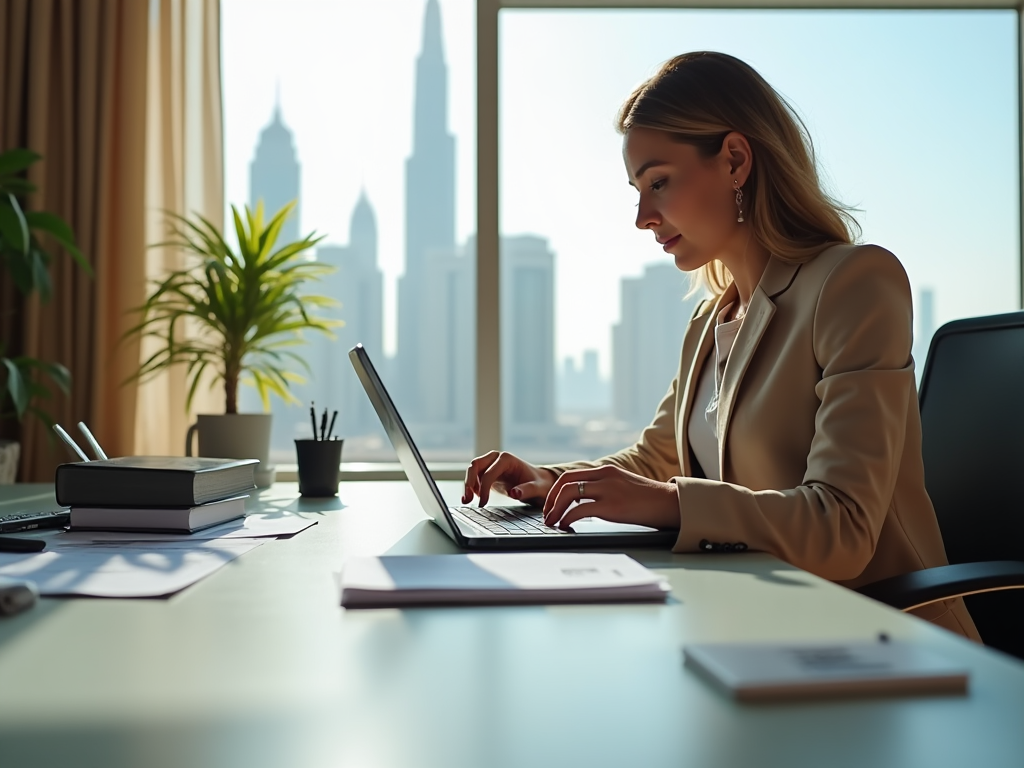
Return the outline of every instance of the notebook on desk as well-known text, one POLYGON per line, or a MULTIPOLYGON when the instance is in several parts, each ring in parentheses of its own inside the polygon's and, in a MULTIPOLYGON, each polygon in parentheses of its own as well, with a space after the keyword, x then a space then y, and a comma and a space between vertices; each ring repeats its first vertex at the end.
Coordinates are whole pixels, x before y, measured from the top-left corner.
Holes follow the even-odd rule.
POLYGON ((393 446, 422 507, 438 527, 458 545, 464 549, 518 550, 597 548, 671 547, 679 534, 674 530, 660 530, 644 526, 616 523, 590 518, 575 522, 568 531, 546 526, 540 509, 526 505, 475 507, 448 505, 432 477, 406 426, 361 343, 349 351, 350 360, 393 446))

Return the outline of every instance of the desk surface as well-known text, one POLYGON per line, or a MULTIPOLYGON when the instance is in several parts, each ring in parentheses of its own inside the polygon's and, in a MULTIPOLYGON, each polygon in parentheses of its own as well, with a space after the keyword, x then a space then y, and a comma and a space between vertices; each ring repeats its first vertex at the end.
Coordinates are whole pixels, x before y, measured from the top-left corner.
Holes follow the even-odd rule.
MULTIPOLYGON (((344 484, 339 499, 324 503, 298 501, 295 484, 278 484, 260 494, 266 508, 300 510, 320 523, 290 540, 270 542, 168 600, 49 599, 28 613, 0 621, 0 762, 5 766, 143 766, 149 768, 373 766, 377 768, 547 766, 1019 766, 1024 764, 1024 665, 762 555, 677 556, 664 552, 630 553, 670 578, 674 596, 668 605, 578 606, 346 611, 339 607, 336 575, 347 555, 455 551, 448 541, 427 522, 406 482, 344 484), (688 642, 736 640, 815 640, 871 637, 880 631, 925 644, 970 666, 971 686, 968 697, 882 699, 768 706, 733 704, 682 667, 681 646, 688 642)), ((45 485, 0 489, 0 510, 15 492, 43 506, 53 502, 45 485)))

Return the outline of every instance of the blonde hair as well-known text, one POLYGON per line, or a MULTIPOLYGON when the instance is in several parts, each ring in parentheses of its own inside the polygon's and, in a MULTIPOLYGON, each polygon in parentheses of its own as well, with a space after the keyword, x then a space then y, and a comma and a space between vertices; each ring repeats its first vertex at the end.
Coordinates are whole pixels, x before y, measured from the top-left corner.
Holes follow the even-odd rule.
MULTIPOLYGON (((831 244, 852 243, 860 234, 860 228, 848 209, 821 189, 812 142, 805 125, 791 106, 752 67, 735 57, 715 52, 692 52, 677 56, 663 64, 657 73, 631 93, 618 114, 617 128, 623 135, 634 126, 667 131, 676 141, 694 145, 705 158, 719 153, 726 135, 733 130, 744 135, 752 147, 753 167, 743 188, 745 216, 756 241, 784 262, 796 263, 807 262, 831 244)), ((699 278, 716 297, 724 292, 733 278, 723 263, 716 259, 700 269, 699 278)))

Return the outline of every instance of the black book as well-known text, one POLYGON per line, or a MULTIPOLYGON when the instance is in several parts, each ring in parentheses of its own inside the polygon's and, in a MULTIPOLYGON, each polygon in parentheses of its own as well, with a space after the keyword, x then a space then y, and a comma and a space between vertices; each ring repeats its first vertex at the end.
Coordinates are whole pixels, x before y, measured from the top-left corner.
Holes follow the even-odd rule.
POLYGON ((84 507, 191 507, 247 493, 255 487, 253 479, 258 460, 180 457, 136 456, 59 465, 56 472, 56 500, 61 506, 84 507))

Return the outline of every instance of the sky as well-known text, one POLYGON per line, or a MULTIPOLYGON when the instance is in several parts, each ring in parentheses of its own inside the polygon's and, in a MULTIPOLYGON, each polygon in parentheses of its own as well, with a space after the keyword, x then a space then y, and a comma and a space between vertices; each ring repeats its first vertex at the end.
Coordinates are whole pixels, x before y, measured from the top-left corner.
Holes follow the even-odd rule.
MULTIPOLYGON (((720 50, 745 59, 793 104, 811 131, 825 184, 838 199, 857 208, 864 240, 888 247, 904 262, 914 287, 935 290, 936 321, 1018 309, 1019 200, 1016 17, 1012 11, 546 11, 505 9, 500 15, 501 223, 505 234, 534 233, 548 238, 556 256, 556 347, 558 358, 597 348, 604 372, 609 370, 610 329, 619 314, 619 279, 666 257, 649 234, 633 227, 635 192, 627 183, 613 117, 625 97, 663 61, 686 50, 720 50)), ((404 164, 411 151, 413 78, 426 0, 389 0, 385 3, 326 0, 222 0, 227 199, 240 204, 248 200, 248 173, 259 132, 271 117, 278 86, 285 123, 294 131, 301 168, 302 228, 328 234, 327 242, 347 243, 350 212, 363 185, 376 212, 386 289, 385 348, 394 350, 394 284, 404 261, 404 164)), ((456 135, 457 235, 461 242, 475 230, 475 22, 472 0, 440 0, 449 77, 449 129, 456 135)))

